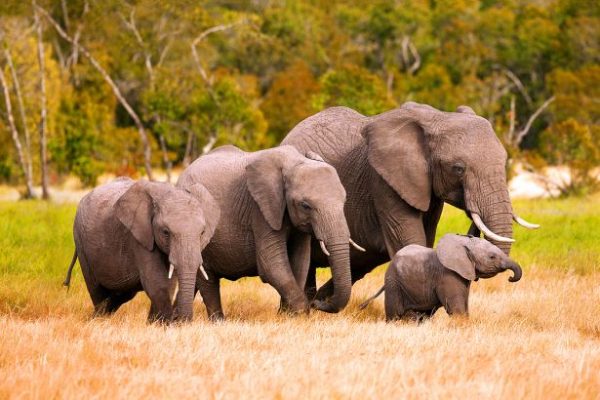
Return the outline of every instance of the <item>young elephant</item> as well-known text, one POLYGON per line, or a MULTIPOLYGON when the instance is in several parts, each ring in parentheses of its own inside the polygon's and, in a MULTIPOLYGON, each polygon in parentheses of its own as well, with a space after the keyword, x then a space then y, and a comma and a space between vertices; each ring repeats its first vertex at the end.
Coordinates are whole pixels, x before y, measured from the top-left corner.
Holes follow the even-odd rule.
POLYGON ((315 155, 304 156, 290 145, 249 153, 232 146, 223 146, 196 160, 181 175, 177 184, 184 189, 198 183, 204 184, 221 206, 221 218, 213 238, 203 254, 209 279, 198 279, 198 286, 211 319, 223 319, 223 314, 220 296, 220 278, 235 280, 247 276, 257 276, 274 287, 282 298, 282 307, 296 313, 307 312, 310 307, 304 289, 309 266, 311 234, 321 241, 322 251, 329 257, 335 287, 333 295, 327 300, 317 302, 313 307, 328 312, 336 312, 345 307, 349 300, 351 288, 349 256, 350 235, 344 214, 345 191, 334 168, 315 155))
POLYGON ((191 320, 193 315, 192 306, 194 296, 197 270, 203 271, 201 252, 212 236, 220 215, 220 211, 213 198, 202 185, 192 185, 186 191, 169 184, 144 181, 135 182, 127 178, 121 178, 95 189, 83 198, 78 207, 74 224, 74 237, 76 248, 64 285, 69 286, 72 269, 78 257, 85 281, 95 309, 95 315, 113 313, 124 303, 133 298, 138 291, 144 290, 152 301, 148 321, 191 320), (170 278, 175 270, 178 282, 177 309, 173 310, 171 293, 174 286, 170 278))
POLYGON ((522 273, 520 266, 503 253, 498 247, 481 238, 452 234, 443 236, 435 250, 417 245, 410 245, 397 252, 386 272, 384 285, 379 291, 360 306, 361 310, 385 290, 385 312, 387 321, 410 317, 419 320, 432 316, 439 307, 443 306, 450 315, 467 315, 469 290, 471 281, 481 278, 490 278, 508 269, 513 270, 513 276, 509 278, 510 283, 520 280, 522 273))

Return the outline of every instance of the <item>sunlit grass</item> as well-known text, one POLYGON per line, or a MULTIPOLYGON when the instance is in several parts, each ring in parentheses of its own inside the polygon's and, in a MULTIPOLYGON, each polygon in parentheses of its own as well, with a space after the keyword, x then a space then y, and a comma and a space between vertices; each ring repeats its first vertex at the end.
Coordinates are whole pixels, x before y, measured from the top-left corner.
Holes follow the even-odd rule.
MULTIPOLYGON (((70 292, 61 286, 73 249, 71 228, 75 210, 73 205, 57 206, 35 201, 0 204, 0 398, 108 398, 141 397, 164 398, 469 398, 595 398, 600 391, 600 243, 599 197, 585 199, 515 201, 515 210, 525 218, 543 225, 537 232, 515 226, 516 243, 511 255, 525 267, 524 279, 515 284, 508 283, 506 275, 472 284, 469 320, 450 320, 442 310, 422 326, 409 323, 385 324, 381 297, 363 311, 357 305, 381 286, 385 267, 379 268, 354 286, 350 305, 338 315, 313 312, 310 316, 292 317, 277 314, 278 297, 274 289, 254 278, 223 284, 222 295, 227 322, 216 324, 208 323, 202 303, 196 299, 194 323, 178 327, 148 326, 145 322, 149 304, 145 295, 141 294, 110 318, 90 319, 92 308, 79 267, 75 271, 70 292)), ((462 212, 446 206, 439 232, 466 232, 470 223, 462 212)), ((319 273, 320 282, 328 278, 325 270, 319 273)))

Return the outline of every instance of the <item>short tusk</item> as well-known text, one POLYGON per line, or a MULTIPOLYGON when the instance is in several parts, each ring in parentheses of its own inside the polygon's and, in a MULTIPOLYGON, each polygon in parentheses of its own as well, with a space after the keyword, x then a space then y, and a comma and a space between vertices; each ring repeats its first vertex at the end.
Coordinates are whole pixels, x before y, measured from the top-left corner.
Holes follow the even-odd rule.
POLYGON ((504 242, 511 243, 515 242, 515 240, 511 238, 504 237, 497 234, 490 230, 483 222, 478 214, 471 213, 472 220, 479 229, 484 235, 490 239, 500 242, 504 242))
POLYGON ((168 275, 168 279, 171 279, 175 268, 173 264, 170 264, 168 275))
POLYGON ((326 256, 330 256, 330 254, 327 249, 324 242, 321 240, 319 240, 320 246, 323 252, 326 256))
POLYGON ((528 229, 537 229, 541 226, 538 224, 534 224, 527 221, 523 219, 517 215, 513 213, 513 220, 518 224, 528 229))
POLYGON ((209 279, 209 278, 203 266, 203 264, 201 264, 199 268, 199 269, 202 274, 204 278, 204 279, 208 281, 209 279))
POLYGON ((366 249, 360 246, 356 243, 350 238, 349 237, 349 242, 353 247, 362 252, 366 252, 366 249))

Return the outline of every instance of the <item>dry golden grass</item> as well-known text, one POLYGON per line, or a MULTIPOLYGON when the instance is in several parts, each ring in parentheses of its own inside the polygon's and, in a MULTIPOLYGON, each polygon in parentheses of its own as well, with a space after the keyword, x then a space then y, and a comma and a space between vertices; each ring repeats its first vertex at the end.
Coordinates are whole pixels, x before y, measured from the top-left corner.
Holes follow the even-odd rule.
POLYGON ((254 278, 224 285, 223 296, 228 322, 215 324, 208 322, 201 302, 197 300, 195 321, 187 326, 149 326, 144 322, 149 305, 143 293, 110 318, 90 320, 91 305, 79 274, 70 293, 57 293, 55 288, 40 287, 27 294, 28 302, 0 310, 0 398, 262 398, 599 398, 600 387, 600 273, 582 276, 564 272, 530 269, 522 281, 516 284, 507 283, 506 276, 475 283, 471 293, 471 316, 469 320, 451 320, 441 309, 432 320, 423 324, 403 323, 386 324, 383 320, 382 297, 364 311, 357 310, 358 303, 376 290, 384 279, 382 267, 355 286, 351 305, 339 315, 329 315, 315 312, 306 318, 276 315, 278 297, 273 289, 254 278))
MULTIPOLYGON (((383 266, 355 285, 350 306, 336 316, 314 312, 310 316, 294 318, 277 314, 278 297, 272 288, 253 278, 223 285, 223 299, 228 321, 216 325, 207 321, 202 303, 197 299, 195 320, 190 325, 165 327, 145 324, 149 300, 141 293, 110 318, 90 320, 92 307, 78 266, 75 270, 70 293, 60 286, 73 251, 71 229, 75 207, 37 202, 0 203, 0 399, 9 398, 262 398, 543 398, 600 398, 600 244, 597 239, 600 234, 599 196, 584 199, 516 201, 516 210, 526 218, 542 224, 542 228, 534 232, 516 228, 517 241, 511 254, 524 268, 524 278, 514 285, 507 282, 508 275, 473 283, 470 320, 451 320, 441 309, 432 320, 420 325, 409 323, 385 324, 381 297, 363 312, 356 306, 379 288, 383 280, 383 266)), ((462 212, 446 207, 438 234, 466 231, 469 223, 462 212)))

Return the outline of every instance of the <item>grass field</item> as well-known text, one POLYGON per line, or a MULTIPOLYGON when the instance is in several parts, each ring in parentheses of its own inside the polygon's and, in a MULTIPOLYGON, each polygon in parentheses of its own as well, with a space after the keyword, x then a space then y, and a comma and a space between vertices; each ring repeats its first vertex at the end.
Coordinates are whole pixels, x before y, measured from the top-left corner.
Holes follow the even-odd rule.
MULTIPOLYGON (((254 278, 223 284, 223 299, 228 321, 217 324, 208 323, 202 303, 196 299, 195 318, 191 325, 166 327, 145 325, 148 301, 142 293, 110 318, 90 320, 92 308, 78 267, 69 293, 60 285, 73 252, 71 229, 75 206, 36 202, 0 203, 0 398, 230 398, 491 398, 600 398, 600 196, 586 199, 515 201, 515 210, 525 218, 543 225, 537 232, 515 227, 516 244, 511 255, 524 267, 524 278, 514 285, 507 282, 508 275, 475 283, 471 289, 470 320, 451 320, 441 309, 432 320, 421 325, 383 322, 382 297, 362 312, 356 306, 382 284, 384 267, 379 268, 354 286, 351 304, 337 316, 313 312, 310 316, 293 318, 276 314, 278 297, 273 289, 254 278)), ((466 232, 469 222, 461 212, 447 208, 439 232, 466 232)), ((327 271, 321 271, 320 281, 327 279, 327 271)))

